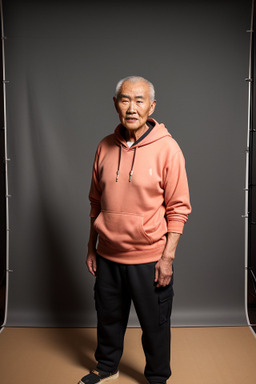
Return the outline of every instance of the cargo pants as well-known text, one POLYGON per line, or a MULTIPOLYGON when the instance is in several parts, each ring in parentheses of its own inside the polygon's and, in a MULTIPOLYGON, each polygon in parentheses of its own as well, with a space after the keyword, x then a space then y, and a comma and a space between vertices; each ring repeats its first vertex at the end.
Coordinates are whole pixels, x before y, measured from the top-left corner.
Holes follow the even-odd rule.
POLYGON ((155 262, 151 263, 139 264, 133 265, 121 264, 110 261, 98 255, 97 258, 97 270, 95 286, 95 303, 97 314, 97 348, 95 353, 95 357, 98 362, 97 368, 106 371, 116 371, 118 367, 123 351, 124 338, 132 300, 142 329, 142 344, 146 360, 146 364, 144 374, 150 384, 165 382, 171 376, 170 359, 170 349, 171 339, 170 320, 172 308, 173 294, 173 275, 170 284, 166 287, 157 288, 154 283, 155 262))

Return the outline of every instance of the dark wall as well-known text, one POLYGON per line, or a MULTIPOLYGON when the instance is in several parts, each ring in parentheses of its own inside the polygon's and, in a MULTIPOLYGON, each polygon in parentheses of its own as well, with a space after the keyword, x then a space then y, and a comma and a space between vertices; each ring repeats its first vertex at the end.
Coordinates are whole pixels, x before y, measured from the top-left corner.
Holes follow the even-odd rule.
MULTIPOLYGON (((193 210, 178 248, 175 266, 175 298, 173 316, 173 325, 245 325, 244 302, 244 223, 241 217, 244 210, 245 151, 247 126, 247 84, 244 80, 248 74, 249 37, 246 31, 250 23, 251 1, 174 1, 142 2, 96 1, 89 3, 82 1, 20 1, 10 0, 4 2, 7 77, 10 82, 7 91, 9 150, 12 161, 10 169, 11 217, 10 268, 15 271, 10 277, 9 325, 58 326, 94 326, 93 279, 86 271, 85 260, 89 226, 89 205, 87 196, 90 182, 92 162, 98 141, 104 136, 112 132, 119 121, 111 101, 118 79, 131 74, 139 74, 151 80, 156 86, 157 107, 154 116, 159 122, 163 121, 184 152, 189 180, 193 210)), ((130 324, 137 325, 136 317, 132 311, 130 324)))

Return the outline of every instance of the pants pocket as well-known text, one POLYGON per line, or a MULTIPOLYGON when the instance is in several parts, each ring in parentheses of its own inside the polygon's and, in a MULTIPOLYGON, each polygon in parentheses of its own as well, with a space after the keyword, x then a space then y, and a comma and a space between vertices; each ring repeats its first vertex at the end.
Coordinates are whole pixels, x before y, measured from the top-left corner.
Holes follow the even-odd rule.
POLYGON ((159 288, 159 295, 158 299, 159 305, 159 325, 161 325, 170 320, 171 313, 172 309, 173 293, 173 289, 172 284, 168 286, 163 288, 159 288))

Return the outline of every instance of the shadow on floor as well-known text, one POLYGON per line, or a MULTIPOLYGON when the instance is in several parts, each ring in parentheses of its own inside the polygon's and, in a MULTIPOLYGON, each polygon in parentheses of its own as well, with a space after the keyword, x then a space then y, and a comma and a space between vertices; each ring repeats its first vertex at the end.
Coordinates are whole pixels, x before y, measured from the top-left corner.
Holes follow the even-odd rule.
MULTIPOLYGON (((94 353, 96 349, 96 329, 80 328, 54 328, 47 332, 47 336, 45 335, 50 343, 52 348, 54 348, 58 354, 62 354, 76 365, 89 371, 95 369, 96 363, 94 357, 94 353)), ((125 360, 121 360, 120 367, 119 366, 120 373, 132 378, 141 384, 146 384, 147 382, 143 374, 126 363, 125 360)))

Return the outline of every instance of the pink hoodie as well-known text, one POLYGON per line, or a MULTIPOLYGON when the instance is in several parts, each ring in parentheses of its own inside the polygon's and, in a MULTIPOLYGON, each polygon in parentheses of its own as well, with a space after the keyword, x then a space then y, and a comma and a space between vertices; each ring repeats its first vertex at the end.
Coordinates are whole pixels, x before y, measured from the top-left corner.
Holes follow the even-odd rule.
POLYGON ((117 127, 114 133, 104 138, 99 144, 95 157, 91 186, 89 197, 91 205, 90 217, 96 217, 94 225, 99 237, 97 252, 102 256, 112 261, 127 264, 137 264, 151 262, 159 260, 165 247, 167 232, 173 232, 182 233, 184 225, 191 210, 184 157, 178 145, 163 124, 159 124, 153 119, 148 120, 156 125, 145 138, 129 148, 120 131, 121 125, 117 127))

